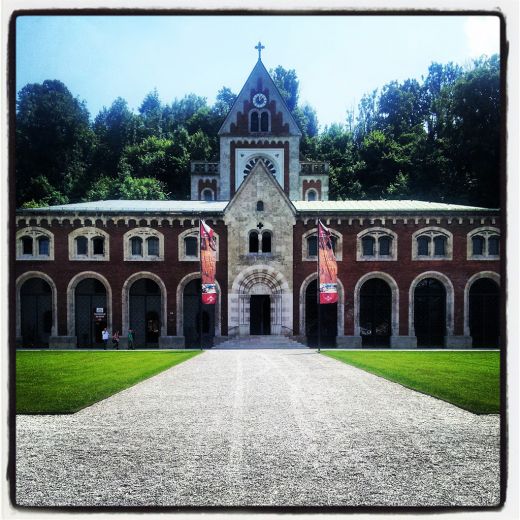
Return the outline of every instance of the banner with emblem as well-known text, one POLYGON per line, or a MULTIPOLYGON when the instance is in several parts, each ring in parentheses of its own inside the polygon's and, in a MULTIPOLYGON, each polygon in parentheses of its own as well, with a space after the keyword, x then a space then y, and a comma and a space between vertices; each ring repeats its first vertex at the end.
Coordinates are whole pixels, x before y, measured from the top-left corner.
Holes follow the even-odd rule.
POLYGON ((319 294, 319 304, 331 304, 338 302, 337 283, 337 264, 332 245, 330 230, 318 220, 318 272, 319 294))
POLYGON ((202 304, 215 304, 217 299, 216 285, 215 281, 216 273, 216 239, 214 231, 201 218, 200 223, 200 261, 202 292, 202 304))

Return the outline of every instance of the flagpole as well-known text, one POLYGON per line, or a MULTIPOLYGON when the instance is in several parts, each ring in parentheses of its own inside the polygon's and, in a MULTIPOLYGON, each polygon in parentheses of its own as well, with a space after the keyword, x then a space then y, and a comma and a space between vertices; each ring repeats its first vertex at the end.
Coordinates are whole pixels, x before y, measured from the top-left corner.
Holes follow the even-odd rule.
POLYGON ((318 218, 317 246, 318 260, 317 264, 318 268, 317 277, 317 294, 318 316, 318 347, 317 352, 320 353, 321 341, 321 313, 320 290, 320 221, 318 218))
POLYGON ((201 291, 199 297, 199 334, 200 350, 203 350, 202 331, 202 314, 203 310, 202 303, 202 291, 203 287, 202 280, 202 234, 201 230, 202 226, 201 214, 199 214, 199 260, 200 282, 201 291))

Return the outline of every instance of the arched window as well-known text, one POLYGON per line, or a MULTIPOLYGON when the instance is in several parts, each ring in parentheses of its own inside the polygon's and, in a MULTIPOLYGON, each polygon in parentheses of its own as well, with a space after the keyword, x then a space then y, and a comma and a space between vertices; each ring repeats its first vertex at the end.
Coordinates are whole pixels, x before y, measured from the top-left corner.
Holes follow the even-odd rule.
POLYGON ((130 239, 131 245, 131 254, 134 256, 142 256, 143 254, 142 244, 143 244, 142 238, 138 237, 133 237, 130 239))
POLYGON ((358 233, 357 250, 356 257, 358 261, 395 261, 397 258, 397 235, 389 229, 380 227, 373 227, 364 230, 358 233))
POLYGON ((28 236, 25 236, 21 238, 22 246, 22 254, 25 255, 33 255, 33 238, 28 236))
POLYGON ((259 115, 257 111, 252 111, 251 113, 250 126, 250 131, 253 132, 258 132, 259 130, 259 115))
POLYGON ((147 245, 147 252, 149 256, 154 256, 158 257, 159 255, 159 238, 155 237, 150 237, 146 239, 147 245))
POLYGON ((363 256, 375 256, 375 238, 371 236, 366 236, 362 238, 362 246, 363 256))
POLYGON ((271 253, 271 242, 272 236, 270 231, 264 231, 262 234, 262 252, 265 253, 271 253))
POLYGON ((441 227, 431 227, 420 229, 413 233, 412 238, 412 260, 451 260, 453 248, 452 242, 453 240, 451 232, 441 227))
POLYGON ((315 190, 310 189, 310 190, 307 191, 307 201, 316 201, 317 199, 317 194, 315 190))
POLYGON ((49 256, 50 252, 50 240, 48 237, 44 236, 40 236, 37 240, 38 244, 38 255, 43 256, 49 256))
POLYGON ((260 130, 263 132, 268 132, 269 130, 269 112, 265 111, 261 113, 260 120, 260 130))
POLYGON ((440 235, 434 237, 434 256, 445 256, 446 252, 446 244, 447 240, 445 236, 440 235))
POLYGON ((498 256, 500 247, 499 246, 499 240, 500 240, 499 236, 493 235, 488 238, 488 254, 498 256))
POLYGON ((500 251, 500 236, 498 228, 488 227, 480 227, 468 233, 467 250, 467 258, 471 260, 495 260, 499 259, 500 251))
POLYGON ((69 260, 94 261, 109 261, 109 236, 107 232, 97 227, 79 227, 69 234, 69 260))
POLYGON ((317 237, 316 235, 312 235, 307 238, 307 256, 310 257, 316 257, 318 254, 318 244, 317 237))
POLYGON ((431 238, 428 236, 421 236, 417 238, 418 251, 418 255, 421 256, 429 256, 430 252, 430 246, 431 238))
POLYGON ((391 250, 392 238, 389 236, 383 236, 379 238, 379 254, 382 256, 390 256, 391 254, 391 250))
POLYGON ((249 235, 249 252, 252 253, 258 253, 259 251, 259 240, 258 233, 255 231, 251 231, 249 235))
POLYGON ((196 236, 188 236, 184 238, 185 254, 185 256, 190 257, 198 257, 198 240, 196 236))
POLYGON ((214 200, 213 191, 210 189, 204 189, 202 193, 202 199, 205 201, 212 201, 214 200))
POLYGON ((84 236, 80 236, 76 238, 76 254, 79 255, 87 255, 88 253, 88 239, 84 236))
POLYGON ((264 211, 264 205, 263 201, 258 201, 256 206, 256 210, 259 211, 264 211))
POLYGON ((104 238, 102 237, 94 237, 93 240, 93 254, 96 255, 103 255, 104 253, 104 238))

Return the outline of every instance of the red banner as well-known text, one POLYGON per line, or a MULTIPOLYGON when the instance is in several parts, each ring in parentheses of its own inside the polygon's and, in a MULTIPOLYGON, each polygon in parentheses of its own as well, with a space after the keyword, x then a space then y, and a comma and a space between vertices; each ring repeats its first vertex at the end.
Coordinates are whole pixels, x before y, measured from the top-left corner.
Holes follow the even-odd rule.
POLYGON ((216 274, 216 238, 213 230, 202 220, 200 222, 200 254, 202 293, 202 304, 215 304, 217 299, 216 286, 215 280, 216 274))
POLYGON ((318 255, 319 299, 319 304, 330 304, 338 302, 337 283, 337 265, 335 255, 333 250, 330 231, 318 220, 318 255))

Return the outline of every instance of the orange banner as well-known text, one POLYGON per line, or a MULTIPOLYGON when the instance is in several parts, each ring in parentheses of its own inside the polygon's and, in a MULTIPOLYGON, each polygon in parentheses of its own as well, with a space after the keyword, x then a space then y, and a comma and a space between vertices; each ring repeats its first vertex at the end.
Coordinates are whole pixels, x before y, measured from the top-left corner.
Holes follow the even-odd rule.
POLYGON ((319 280, 319 304, 331 304, 338 302, 337 283, 337 264, 332 244, 330 231, 318 220, 318 264, 319 270, 318 274, 319 280))
POLYGON ((201 272, 202 294, 202 304, 215 304, 217 299, 216 286, 215 280, 216 274, 216 238, 213 230, 202 220, 200 222, 200 258, 201 272))

